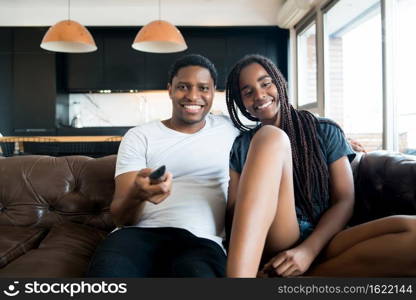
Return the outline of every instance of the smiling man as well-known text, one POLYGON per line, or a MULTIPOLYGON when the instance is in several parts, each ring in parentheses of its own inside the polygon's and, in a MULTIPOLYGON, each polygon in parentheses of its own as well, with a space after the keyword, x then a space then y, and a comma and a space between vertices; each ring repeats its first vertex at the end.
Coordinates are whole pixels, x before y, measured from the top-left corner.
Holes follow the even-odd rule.
POLYGON ((226 205, 226 196, 229 178, 229 152, 234 139, 239 134, 227 117, 208 114, 211 108, 216 87, 217 73, 213 64, 205 57, 198 55, 187 55, 177 60, 170 70, 168 88, 172 106, 172 115, 170 119, 147 123, 129 130, 122 141, 118 153, 115 178, 115 193, 111 207, 112 216, 119 228, 110 234, 98 248, 87 275, 94 277, 222 277, 225 273, 226 256, 222 245, 226 205), (158 183, 152 182, 149 177, 151 171, 162 165, 166 165, 167 173, 158 183))
MULTIPOLYGON (((216 72, 212 65, 212 71, 201 66, 196 66, 190 65, 188 66, 180 67, 174 75, 171 71, 170 82, 168 85, 169 95, 172 101, 173 110, 172 111, 172 118, 163 121, 163 125, 175 130, 186 133, 194 133, 200 130, 205 124, 205 117, 211 108, 215 91, 215 81, 212 76, 216 76, 216 72)), ((202 59, 199 56, 194 58, 202 59)))

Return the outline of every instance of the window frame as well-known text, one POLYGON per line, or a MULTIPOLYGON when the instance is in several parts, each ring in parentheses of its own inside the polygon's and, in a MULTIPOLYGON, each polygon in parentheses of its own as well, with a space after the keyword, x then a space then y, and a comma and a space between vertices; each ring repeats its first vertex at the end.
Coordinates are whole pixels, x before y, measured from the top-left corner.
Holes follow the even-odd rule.
POLYGON ((293 81, 294 83, 294 103, 298 109, 315 111, 318 110, 319 103, 318 96, 318 85, 319 80, 318 63, 318 56, 319 50, 317 40, 318 33, 317 14, 315 11, 312 11, 303 18, 294 28, 294 48, 292 52, 295 61, 293 81), (315 36, 316 58, 316 91, 317 89, 316 101, 303 105, 299 105, 299 68, 299 45, 298 41, 300 35, 310 28, 313 24, 315 22, 315 36))
MULTIPOLYGON (((320 4, 303 18, 291 29, 290 36, 292 40, 290 49, 292 66, 289 81, 292 88, 292 97, 294 106, 299 109, 308 110, 321 116, 326 116, 325 103, 326 90, 325 79, 328 78, 325 67, 325 61, 327 52, 324 41, 324 15, 341 0, 323 0, 320 4), (310 26, 315 22, 316 30, 316 36, 315 41, 316 45, 317 75, 317 101, 306 105, 299 106, 299 98, 298 65, 299 61, 298 52, 298 39, 299 35, 310 26)), ((382 126, 382 149, 390 151, 399 151, 398 132, 398 125, 397 100, 394 96, 394 73, 393 56, 395 21, 395 7, 397 4, 397 0, 380 0, 381 16, 382 43, 381 47, 382 51, 382 97, 383 101, 382 126)))

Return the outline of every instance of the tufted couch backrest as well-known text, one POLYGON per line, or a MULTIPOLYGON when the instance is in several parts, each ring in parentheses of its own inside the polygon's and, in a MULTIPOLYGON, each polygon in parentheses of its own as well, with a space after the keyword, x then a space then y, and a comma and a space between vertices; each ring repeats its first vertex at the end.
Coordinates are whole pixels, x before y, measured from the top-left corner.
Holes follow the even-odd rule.
POLYGON ((48 228, 57 223, 62 223, 67 221, 89 225, 107 231, 111 230, 114 226, 109 213, 109 208, 114 192, 114 175, 116 155, 95 159, 84 156, 53 157, 49 156, 22 156, 6 158, 0 157, 0 225, 10 225, 48 228))
MULTIPOLYGON (((4 158, 0 156, 0 225, 10 225, 48 228, 57 223, 62 223, 67 221, 84 224, 108 231, 114 227, 109 211, 109 207, 114 193, 114 177, 116 154, 96 159, 84 156, 53 157, 49 156, 23 156, 4 158)), ((353 218, 349 224, 353 225, 393 214, 416 214, 416 157, 381 151, 364 154, 353 162, 356 201, 353 218)))
POLYGON ((361 156, 358 160, 353 162, 355 189, 355 206, 353 218, 350 223, 353 225, 391 215, 399 214, 416 215, 416 156, 406 155, 384 151, 376 151, 361 156))

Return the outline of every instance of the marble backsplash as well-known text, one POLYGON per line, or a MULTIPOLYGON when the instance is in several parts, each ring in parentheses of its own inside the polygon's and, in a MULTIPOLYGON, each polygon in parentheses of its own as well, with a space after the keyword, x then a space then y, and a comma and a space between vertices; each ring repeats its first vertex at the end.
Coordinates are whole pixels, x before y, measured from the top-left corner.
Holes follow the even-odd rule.
MULTIPOLYGON (((166 119, 171 116, 171 101, 166 90, 164 91, 158 91, 131 93, 99 93, 69 94, 69 119, 73 127, 106 127, 119 126, 126 127, 139 125, 148 121, 166 119)), ((226 105, 224 92, 216 92, 211 112, 215 114, 223 114, 228 115, 226 105)))

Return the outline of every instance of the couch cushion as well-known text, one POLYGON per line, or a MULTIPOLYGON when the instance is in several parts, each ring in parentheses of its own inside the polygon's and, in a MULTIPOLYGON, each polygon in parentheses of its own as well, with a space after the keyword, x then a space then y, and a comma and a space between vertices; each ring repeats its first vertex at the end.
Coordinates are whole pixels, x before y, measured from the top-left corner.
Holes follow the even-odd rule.
POLYGON ((13 226, 0 226, 0 269, 6 265, 13 260, 27 252, 31 249, 37 247, 40 241, 46 233, 46 229, 38 228, 32 228, 13 226))
POLYGON ((386 216, 399 214, 416 215, 416 157, 402 154, 384 151, 375 151, 362 156, 358 164, 355 169, 355 205, 354 214, 350 224, 353 225, 369 221, 386 216))
POLYGON ((0 277, 82 277, 86 271, 90 260, 98 244, 108 233, 85 225, 67 222, 52 227, 46 237, 42 241, 37 249, 32 249, 24 255, 13 261, 4 268, 0 270, 0 277))
POLYGON ((114 175, 116 155, 95 159, 83 156, 52 157, 48 156, 32 155, 34 156, 19 156, 0 159, 0 225, 11 225, 37 227, 50 227, 57 223, 72 222, 88 225, 109 231, 115 227, 110 216, 109 209, 114 191, 114 175))

